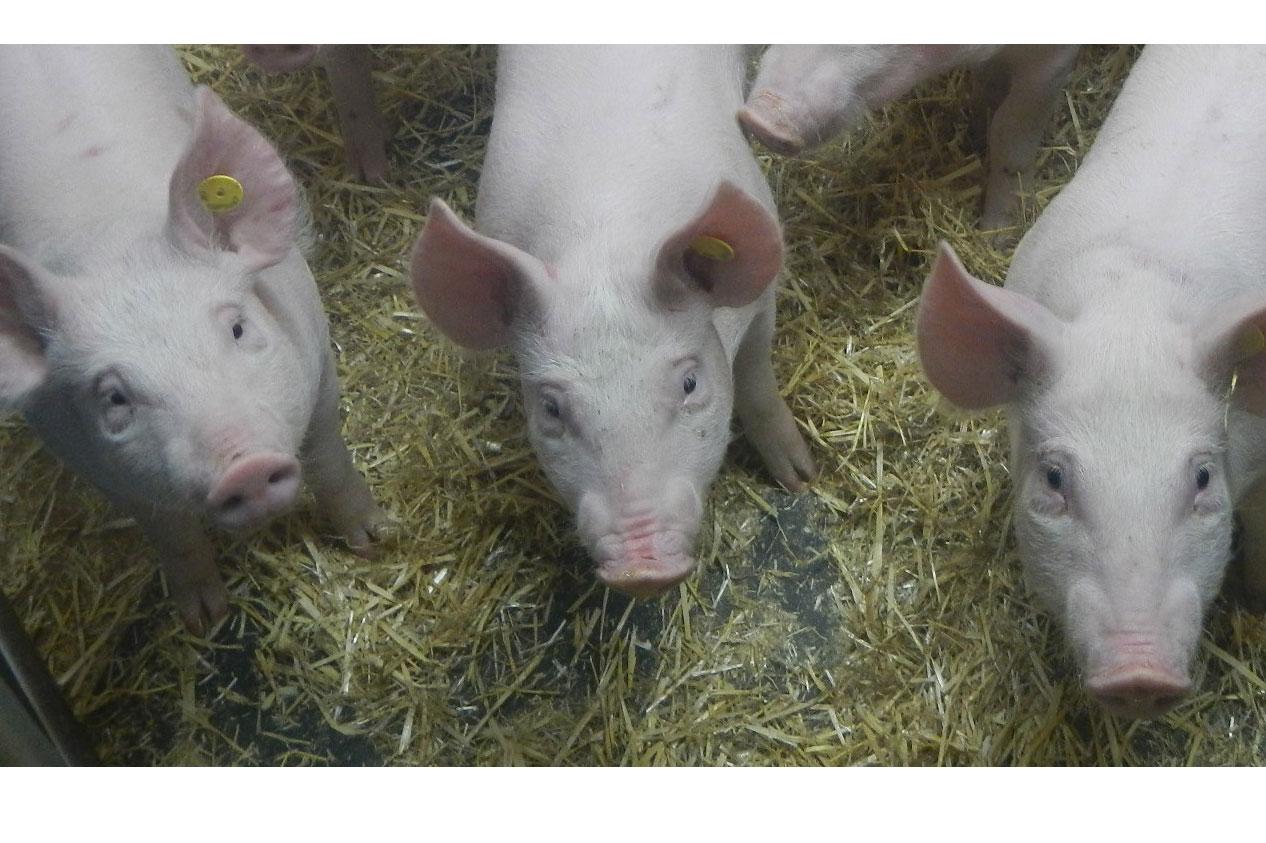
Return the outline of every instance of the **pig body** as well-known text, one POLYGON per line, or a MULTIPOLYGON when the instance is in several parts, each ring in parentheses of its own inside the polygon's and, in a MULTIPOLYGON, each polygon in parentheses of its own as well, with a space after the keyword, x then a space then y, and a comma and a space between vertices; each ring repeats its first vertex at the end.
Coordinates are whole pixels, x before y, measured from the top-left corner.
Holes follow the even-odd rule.
POLYGON ((326 323, 313 278, 296 244, 299 209, 296 187, 275 151, 206 89, 194 90, 172 50, 156 47, 7 47, 0 50, 0 410, 19 409, 52 451, 136 518, 157 548, 173 598, 190 629, 202 630, 225 613, 227 599, 205 532, 205 521, 233 530, 257 527, 294 504, 305 469, 320 506, 355 548, 366 549, 381 519, 338 431, 338 390, 326 323), (245 196, 238 207, 214 217, 197 196, 203 178, 229 174, 240 182, 245 196))
POLYGON ((781 266, 781 236, 770 191, 732 116, 742 100, 744 58, 738 47, 504 47, 499 54, 496 109, 478 195, 478 234, 468 229, 437 199, 414 252, 413 281, 421 306, 448 336, 474 348, 510 345, 518 358, 529 433, 548 477, 578 519, 578 527, 605 583, 636 595, 654 594, 693 571, 692 550, 707 489, 726 451, 732 408, 775 477, 794 490, 815 473, 811 457, 777 388, 770 361, 775 280, 781 266), (723 247, 710 258, 695 247, 700 236, 723 247))
POLYGON ((368 182, 377 182, 385 178, 387 169, 386 132, 383 119, 376 103, 371 72, 373 59, 367 45, 245 45, 241 48, 249 60, 268 73, 290 72, 312 65, 321 67, 327 76, 339 118, 344 143, 346 163, 351 177, 368 182))
POLYGON ((867 113, 907 93, 918 84, 959 67, 976 68, 979 107, 987 126, 988 168, 981 226, 988 229, 1008 225, 1018 209, 1016 177, 1029 180, 1046 122, 1076 58, 1077 47, 1053 45, 773 45, 764 53, 752 91, 738 117, 744 126, 772 150, 791 155, 817 147, 860 122, 867 113))
MULTIPOLYGON (((1153 717, 1185 695, 1204 613, 1215 596, 1231 555, 1232 504, 1251 500, 1266 458, 1266 364, 1260 354, 1266 307, 1266 101, 1260 96, 1266 53, 1262 48, 1146 47, 1078 173, 1042 214, 1018 247, 1003 290, 969 277, 948 250, 942 253, 923 293, 918 324, 920 356, 931 381, 952 401, 968 408, 1007 403, 1013 447, 1011 470, 1016 489, 1016 535, 1029 584, 1060 619, 1091 691, 1110 712, 1153 717), (1227 390, 1238 367, 1238 382, 1228 407, 1227 390)), ((1251 562, 1265 558, 1266 512, 1245 520, 1245 556, 1251 562)))

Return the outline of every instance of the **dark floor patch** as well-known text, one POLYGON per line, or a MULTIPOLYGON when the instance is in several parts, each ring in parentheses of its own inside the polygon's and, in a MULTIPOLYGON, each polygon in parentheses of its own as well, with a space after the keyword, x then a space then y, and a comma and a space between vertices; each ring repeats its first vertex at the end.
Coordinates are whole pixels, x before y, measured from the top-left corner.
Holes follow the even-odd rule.
MULTIPOLYGON (((262 631, 249 613, 235 611, 199 654, 199 677, 194 690, 194 704, 220 737, 212 739, 217 745, 203 747, 208 758, 223 763, 273 765, 293 763, 330 763, 346 765, 381 765, 384 760, 367 737, 347 735, 331 727, 313 701, 300 697, 281 704, 264 705, 269 691, 258 668, 256 656, 262 631)), ((168 757, 176 745, 183 716, 170 695, 135 696, 124 694, 87 717, 86 727, 101 746, 128 746, 128 750, 102 761, 128 765, 152 765, 168 757)), ((125 630, 103 685, 111 688, 122 675, 138 673, 136 661, 154 657, 147 645, 166 624, 174 623, 156 577, 144 600, 155 608, 125 630)), ((174 666, 163 663, 152 665, 155 671, 172 673, 170 682, 177 682, 174 666)))
POLYGON ((776 512, 765 517, 750 554, 753 566, 758 571, 777 571, 780 576, 764 578, 764 582, 776 584, 770 590, 781 606, 828 641, 838 638, 841 621, 828 592, 838 582, 838 576, 826 552, 828 543, 824 536, 824 524, 829 515, 813 495, 771 491, 765 496, 776 512))

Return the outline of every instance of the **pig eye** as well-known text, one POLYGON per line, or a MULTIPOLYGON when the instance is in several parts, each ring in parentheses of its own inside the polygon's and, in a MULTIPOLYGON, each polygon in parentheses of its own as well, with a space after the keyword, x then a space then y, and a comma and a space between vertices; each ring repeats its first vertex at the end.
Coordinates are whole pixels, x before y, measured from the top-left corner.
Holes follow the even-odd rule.
POLYGON ((244 328, 242 322, 235 322, 232 327, 232 333, 235 340, 240 340, 244 333, 244 328))
POLYGON ((560 418, 561 410, 557 400, 552 396, 547 395, 542 397, 542 405, 547 415, 554 419, 560 418))
POLYGON ((1062 470, 1057 466, 1048 466, 1046 470, 1045 476, 1048 488, 1052 491, 1058 492, 1062 490, 1062 470))
POLYGON ((692 394, 695 390, 697 385, 697 378, 695 372, 691 372, 686 375, 683 381, 683 389, 685 394, 688 395, 692 394))
POLYGON ((135 409, 121 379, 115 373, 109 373, 100 379, 98 386, 98 394, 101 405, 101 419, 107 433, 115 435, 123 433, 132 421, 135 409))
POLYGON ((1205 466, 1201 466, 1197 471, 1196 480, 1197 489, 1202 491, 1206 489, 1210 481, 1211 477, 1209 468, 1205 466))

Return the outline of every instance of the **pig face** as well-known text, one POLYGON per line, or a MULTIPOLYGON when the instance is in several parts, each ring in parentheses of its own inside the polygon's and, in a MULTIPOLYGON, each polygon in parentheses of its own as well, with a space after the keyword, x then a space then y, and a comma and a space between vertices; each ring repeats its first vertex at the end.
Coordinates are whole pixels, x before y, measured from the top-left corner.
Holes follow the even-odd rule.
POLYGON ((706 493, 728 446, 733 387, 730 359, 713 322, 714 307, 749 304, 767 289, 781 265, 781 233, 771 215, 739 189, 724 183, 702 213, 667 240, 641 264, 616 266, 582 246, 550 268, 517 249, 468 230, 437 200, 413 255, 413 280, 420 304, 436 324, 453 338, 475 348, 510 343, 518 357, 529 436, 552 485, 577 516, 579 532, 605 584, 639 597, 655 594, 693 571, 692 552, 706 493), (701 256, 691 246, 703 234, 728 243, 735 253, 728 262, 701 256), (471 284, 471 277, 492 278, 499 272, 514 286, 471 284))
MULTIPOLYGON (((1016 489, 1015 533, 1029 586, 1061 620, 1090 691, 1110 713, 1146 717, 1160 714, 1181 699, 1190 687, 1190 665, 1201 632, 1203 612, 1215 596, 1230 556, 1232 522, 1222 418, 1217 401, 1180 353, 1158 353, 1155 346, 1131 368, 1126 356, 1141 352, 1117 332, 1118 348, 1103 349, 1103 326, 1078 322, 1067 327, 1057 352, 1064 364, 1050 373, 1041 393, 1010 412, 1016 489)), ((1176 330, 1170 350, 1181 348, 1182 338, 1176 330)))
POLYGON ((298 490, 301 470, 295 458, 317 388, 296 344, 277 279, 285 274, 310 275, 293 244, 297 198, 292 180, 268 144, 205 89, 199 91, 195 135, 171 180, 171 205, 166 229, 117 251, 104 244, 99 255, 58 276, 11 249, 0 249, 0 335, 7 335, 9 354, 0 339, 0 401, 23 410, 57 453, 115 498, 134 506, 204 512, 226 529, 250 528, 292 505, 298 490), (219 220, 198 204, 197 189, 203 178, 216 173, 235 175, 246 194, 241 205, 219 220))
POLYGON ((969 409, 1008 404, 1013 447, 1016 539, 1029 585, 1061 622, 1090 692, 1112 713, 1135 717, 1154 717, 1176 704, 1190 688, 1190 669, 1206 610, 1217 591, 1230 556, 1232 522, 1222 395, 1234 359, 1235 339, 1244 325, 1224 316, 1193 326, 1178 320, 1122 320, 1114 307, 1064 323, 1031 299, 971 278, 944 247, 923 293, 918 320, 919 354, 928 378, 950 401, 969 409))

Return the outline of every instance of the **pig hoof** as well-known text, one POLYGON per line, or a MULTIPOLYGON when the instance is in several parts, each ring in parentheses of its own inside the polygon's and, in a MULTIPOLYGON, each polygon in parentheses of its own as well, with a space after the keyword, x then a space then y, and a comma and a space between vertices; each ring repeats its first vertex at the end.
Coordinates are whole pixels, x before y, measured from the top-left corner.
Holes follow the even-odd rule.
POLYGON ((349 177, 362 183, 371 184, 377 184, 386 181, 387 165, 385 150, 368 146, 362 148, 352 144, 346 152, 349 177))
POLYGON ((372 558, 377 554, 379 547, 393 539, 397 532, 397 522, 375 505, 371 510, 358 517, 351 519, 340 527, 340 531, 349 549, 354 553, 366 558, 372 558))
POLYGON ((196 583, 172 584, 172 595, 182 619, 189 632, 200 637, 205 636, 228 614, 228 591, 218 576, 212 581, 196 583))
POLYGON ((785 116, 783 99, 772 91, 762 90, 751 98, 752 105, 741 108, 738 113, 738 121, 748 132, 757 138, 768 148, 782 155, 796 155, 805 149, 805 140, 792 121, 785 116))
POLYGON ((758 451, 773 477, 788 490, 794 492, 803 490, 811 480, 815 478, 818 471, 809 449, 786 405, 781 405, 773 417, 744 418, 748 439, 758 451))

